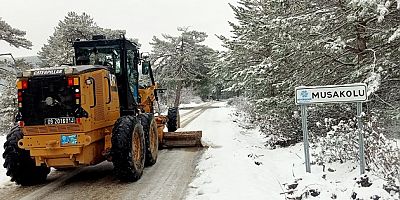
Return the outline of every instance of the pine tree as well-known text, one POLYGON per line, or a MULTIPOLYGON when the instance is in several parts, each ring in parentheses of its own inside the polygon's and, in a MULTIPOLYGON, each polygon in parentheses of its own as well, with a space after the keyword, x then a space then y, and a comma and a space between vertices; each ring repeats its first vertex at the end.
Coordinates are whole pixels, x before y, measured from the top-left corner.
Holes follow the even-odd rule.
MULTIPOLYGON (((21 72, 28 64, 21 60, 17 60, 15 64, 8 60, 0 61, 0 101, 3 106, 0 110, 0 114, 2 117, 0 121, 0 126, 3 130, 7 130, 14 125, 14 115, 16 111, 16 107, 13 102, 16 95, 15 81, 17 72, 21 72)), ((0 18, 0 39, 8 43, 12 46, 17 48, 22 47, 22 48, 31 49, 32 45, 30 41, 25 38, 26 32, 12 27, 10 25, 0 18)))
MULTIPOLYGON (((224 53, 225 70, 214 71, 218 76, 222 76, 231 81, 227 89, 242 92, 256 108, 255 118, 266 114, 276 120, 271 124, 279 130, 272 131, 284 134, 284 138, 295 138, 299 139, 297 119, 292 119, 293 111, 297 109, 293 103, 294 93, 294 87, 302 85, 322 85, 341 84, 357 82, 365 82, 369 84, 370 97, 375 108, 381 108, 388 112, 392 112, 400 107, 399 101, 392 97, 400 95, 395 83, 399 76, 398 60, 399 52, 395 47, 399 45, 398 30, 399 12, 394 1, 368 1, 354 0, 340 1, 318 0, 313 1, 273 0, 240 0, 238 6, 231 6, 238 22, 230 24, 234 35, 232 38, 220 37, 228 51, 224 53)), ((346 106, 331 106, 332 115, 338 116, 344 111, 348 110, 346 106)), ((268 124, 267 120, 260 124, 268 124)), ((270 117, 260 117, 266 120, 270 117)), ((388 118, 394 115, 389 113, 388 118)))
POLYGON ((156 68, 155 72, 158 80, 162 83, 166 84, 170 86, 174 85, 175 96, 174 105, 175 107, 179 106, 180 102, 181 91, 183 87, 193 85, 198 88, 198 92, 202 93, 201 95, 206 96, 210 92, 205 89, 210 87, 210 81, 207 75, 210 71, 210 67, 216 62, 216 52, 212 49, 205 45, 201 44, 206 39, 207 35, 203 32, 194 31, 187 28, 177 28, 181 35, 177 36, 172 36, 164 34, 162 40, 154 36, 151 44, 153 47, 151 58, 152 58, 156 68))
POLYGON ((22 47, 22 48, 31 49, 32 45, 32 43, 28 40, 25 38, 26 32, 12 27, 10 25, 0 18, 0 40, 2 40, 10 44, 10 46, 17 47, 17 48, 22 47))
POLYGON ((26 62, 22 59, 18 59, 14 62, 7 60, 0 61, 0 89, 1 87, 0 94, 0 101, 2 105, 0 111, 0 115, 3 116, 0 120, 0 127, 5 131, 10 129, 14 124, 15 116, 17 109, 16 103, 17 89, 15 83, 17 78, 17 74, 25 70, 30 69, 34 66, 26 62))
POLYGON ((92 17, 85 13, 83 13, 80 15, 74 12, 68 12, 67 16, 61 21, 59 21, 58 25, 55 29, 55 31, 52 36, 49 37, 48 43, 43 46, 41 50, 38 54, 43 63, 44 66, 54 66, 62 64, 70 64, 73 62, 73 58, 74 52, 72 46, 72 42, 78 39, 88 40, 92 38, 93 35, 104 35, 108 38, 118 38, 126 32, 122 30, 117 30, 105 29, 98 26, 94 21, 92 17))

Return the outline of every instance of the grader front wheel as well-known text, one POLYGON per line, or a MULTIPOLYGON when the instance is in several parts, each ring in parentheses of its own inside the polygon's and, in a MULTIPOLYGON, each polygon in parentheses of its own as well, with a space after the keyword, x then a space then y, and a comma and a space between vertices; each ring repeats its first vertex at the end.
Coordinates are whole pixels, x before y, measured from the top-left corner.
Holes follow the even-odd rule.
POLYGON ((167 114, 168 120, 167 124, 168 132, 175 132, 179 127, 180 129, 180 118, 179 111, 178 107, 168 108, 168 116, 167 114))

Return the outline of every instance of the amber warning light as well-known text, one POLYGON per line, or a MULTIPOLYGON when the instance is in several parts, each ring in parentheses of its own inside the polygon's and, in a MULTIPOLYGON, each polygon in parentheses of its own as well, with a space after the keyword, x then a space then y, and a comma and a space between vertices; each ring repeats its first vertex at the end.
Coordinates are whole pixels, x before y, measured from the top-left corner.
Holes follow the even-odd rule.
POLYGON ((26 80, 19 80, 17 83, 17 89, 21 90, 29 88, 28 87, 28 81, 26 80))

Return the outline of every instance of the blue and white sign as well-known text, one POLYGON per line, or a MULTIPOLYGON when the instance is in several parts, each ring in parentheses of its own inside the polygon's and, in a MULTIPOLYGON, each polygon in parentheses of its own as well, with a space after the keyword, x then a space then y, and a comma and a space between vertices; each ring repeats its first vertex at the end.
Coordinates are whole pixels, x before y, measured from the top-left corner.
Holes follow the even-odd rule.
POLYGON ((295 101, 297 105, 305 104, 326 103, 332 103, 355 102, 363 102, 368 99, 367 92, 367 85, 363 83, 357 83, 355 84, 338 85, 318 86, 304 86, 296 87, 295 92, 295 101))
POLYGON ((71 134, 73 135, 61 135, 61 145, 73 144, 73 145, 77 144, 77 135, 75 134, 71 134))

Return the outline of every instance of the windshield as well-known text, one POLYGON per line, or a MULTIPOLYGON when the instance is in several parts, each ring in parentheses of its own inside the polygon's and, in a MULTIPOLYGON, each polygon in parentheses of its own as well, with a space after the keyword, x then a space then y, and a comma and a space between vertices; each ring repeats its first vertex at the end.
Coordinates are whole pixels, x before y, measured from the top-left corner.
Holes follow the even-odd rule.
POLYGON ((139 87, 144 88, 151 86, 152 84, 150 76, 150 74, 143 74, 142 71, 142 64, 138 66, 139 70, 138 69, 139 75, 139 87))
POLYGON ((108 66, 114 68, 118 74, 120 70, 120 53, 119 46, 101 46, 99 47, 82 47, 76 48, 76 61, 77 65, 97 65, 108 66))

